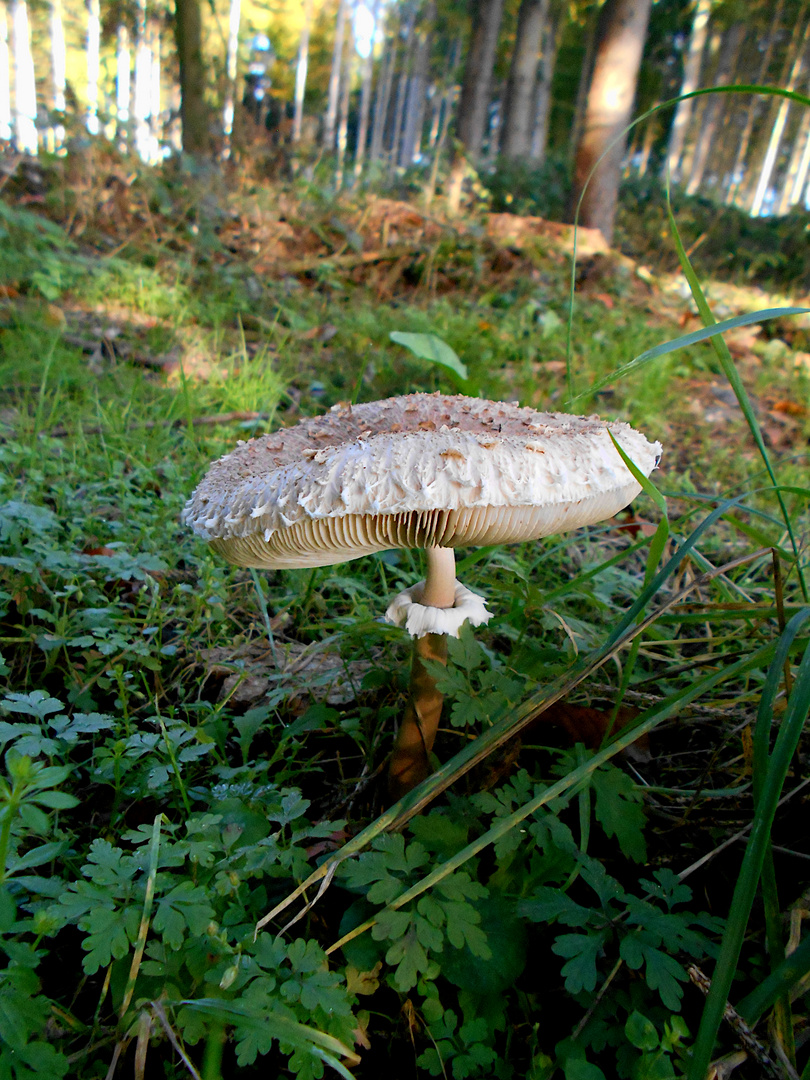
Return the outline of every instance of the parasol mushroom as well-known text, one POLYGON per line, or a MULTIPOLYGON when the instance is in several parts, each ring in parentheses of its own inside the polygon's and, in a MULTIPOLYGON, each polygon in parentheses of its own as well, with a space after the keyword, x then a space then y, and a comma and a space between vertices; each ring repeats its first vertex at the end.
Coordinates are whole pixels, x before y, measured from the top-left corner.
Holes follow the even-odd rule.
POLYGON ((329 413, 239 445, 211 467, 183 510, 183 521, 232 564, 256 568, 300 568, 336 564, 392 548, 424 548, 427 558, 427 579, 396 597, 385 615, 416 638, 410 705, 398 732, 389 774, 389 790, 399 797, 426 776, 443 700, 421 659, 446 660, 446 635, 457 636, 463 622, 479 625, 490 618, 483 600, 456 582, 454 547, 515 542, 559 533, 611 517, 633 499, 641 489, 612 444, 608 431, 645 476, 657 466, 661 448, 624 423, 541 412, 515 405, 458 396, 415 394, 359 405, 336 405, 329 413))

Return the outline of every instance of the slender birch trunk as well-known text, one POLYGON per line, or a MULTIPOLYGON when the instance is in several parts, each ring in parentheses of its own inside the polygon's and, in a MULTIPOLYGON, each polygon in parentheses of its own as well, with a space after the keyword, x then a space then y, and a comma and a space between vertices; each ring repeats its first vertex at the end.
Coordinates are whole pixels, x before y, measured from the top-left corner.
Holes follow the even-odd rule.
POLYGON ((520 159, 529 155, 533 119, 532 108, 540 58, 543 34, 548 20, 549 0, 522 0, 519 11, 515 45, 504 98, 501 152, 507 159, 520 159))
POLYGON ((117 31, 116 71, 116 130, 119 148, 125 150, 129 139, 131 79, 131 54, 128 28, 123 24, 119 24, 117 31))
POLYGON ((336 191, 342 189, 346 151, 353 62, 355 53, 352 22, 349 12, 347 18, 349 25, 349 33, 345 42, 342 60, 338 119, 336 137, 337 162, 336 175, 336 191))
POLYGON ((801 203, 803 194, 806 199, 806 191, 808 179, 808 170, 810 170, 810 112, 805 109, 803 113, 801 130, 797 143, 802 146, 802 151, 792 185, 790 193, 788 211, 791 207, 801 203))
POLYGON ((160 159, 160 143, 162 135, 161 122, 161 53, 160 24, 154 19, 150 26, 150 51, 151 55, 150 76, 150 94, 149 117, 150 143, 150 162, 157 163, 160 159))
MULTIPOLYGON (((133 105, 135 133, 135 148, 142 160, 147 161, 149 157, 149 110, 151 95, 151 54, 147 38, 146 11, 146 0, 139 0, 137 12, 135 59, 135 80, 133 105)), ((181 91, 181 116, 182 112, 182 89, 181 91)))
MULTIPOLYGON (((793 145, 786 170, 782 180, 781 192, 775 211, 778 216, 782 216, 788 213, 792 207, 800 201, 806 179, 807 167, 806 160, 810 151, 810 109, 803 108, 794 139, 793 145), (804 168, 804 177, 802 177, 802 168, 804 168)), ((807 86, 803 91, 807 94, 807 86)))
POLYGON ((88 0, 87 61, 87 107, 86 126, 89 133, 96 136, 99 132, 99 121, 98 114, 99 92, 98 88, 100 64, 100 11, 99 0, 88 0))
MULTIPOLYGON (((697 0, 681 87, 681 94, 690 93, 698 88, 712 5, 712 0, 697 0)), ((687 130, 692 116, 694 99, 690 99, 679 101, 671 127, 666 162, 666 168, 673 180, 678 179, 687 130)))
POLYGON ((241 0, 230 0, 229 31, 226 62, 226 82, 225 99, 223 109, 223 146, 222 157, 227 160, 230 156, 234 121, 235 98, 240 21, 241 13, 241 0))
POLYGON ((379 160, 382 155, 394 72, 398 48, 399 28, 398 17, 394 26, 394 30, 389 36, 386 48, 383 53, 380 75, 378 79, 373 121, 369 161, 373 162, 379 160))
POLYGON ((435 3, 430 0, 421 20, 417 35, 412 68, 408 83, 407 102, 404 127, 399 156, 399 164, 403 167, 407 167, 417 159, 420 150, 426 98, 428 67, 433 22, 435 18, 435 3))
MULTIPOLYGON (((766 154, 752 201, 750 211, 752 218, 760 215, 776 161, 782 137, 788 116, 790 103, 788 99, 781 99, 776 120, 771 133, 766 154)), ((810 20, 805 26, 792 67, 787 89, 793 91, 802 75, 805 66, 807 49, 810 38, 810 20)))
MULTIPOLYGON (((701 186, 712 148, 716 148, 716 137, 718 125, 727 103, 726 95, 716 94, 707 97, 701 121, 701 125, 694 151, 689 177, 685 191, 690 195, 694 194, 701 186)), ((724 34, 721 42, 718 65, 712 85, 723 86, 730 84, 746 31, 745 23, 735 23, 724 34)))
POLYGON ((15 0, 13 12, 15 86, 15 140, 18 151, 36 156, 38 150, 36 86, 33 58, 31 51, 27 5, 25 0, 15 0))
POLYGON ((8 37, 8 18, 5 0, 0 0, 0 141, 11 142, 12 136, 11 87, 10 59, 8 37))
POLYGON ((550 17, 544 37, 539 75, 535 92, 534 112, 529 152, 530 160, 540 163, 545 160, 551 105, 551 93, 555 67, 564 25, 561 11, 558 11, 550 17))
POLYGON ((66 53, 61 0, 52 0, 50 7, 50 28, 53 95, 52 101, 53 123, 52 130, 53 150, 59 148, 64 141, 65 135, 64 119, 66 111, 66 53))
POLYGON ((338 112, 341 73, 344 65, 344 44, 348 5, 348 0, 339 0, 329 84, 327 107, 324 123, 323 140, 324 149, 329 152, 335 149, 335 134, 338 112))
MULTIPOLYGON (((752 95, 747 111, 745 125, 739 140, 735 159, 731 174, 731 182, 725 198, 726 205, 734 205, 741 185, 744 163, 746 158, 758 109, 759 99, 757 95, 752 95)), ((766 81, 781 21, 784 0, 777 0, 766 41, 766 46, 762 56, 755 83, 762 86, 766 81)))
POLYGON ((362 57, 361 72, 361 89, 360 112, 357 139, 355 150, 354 173, 357 178, 361 175, 363 163, 365 158, 371 107, 374 49, 378 34, 380 15, 380 2, 376 1, 372 10, 373 28, 370 38, 368 55, 362 57))
POLYGON ((304 97, 305 93, 308 65, 309 46, 312 15, 312 0, 305 0, 304 18, 297 60, 294 99, 294 116, 292 136, 292 140, 295 144, 300 141, 302 130, 304 97))

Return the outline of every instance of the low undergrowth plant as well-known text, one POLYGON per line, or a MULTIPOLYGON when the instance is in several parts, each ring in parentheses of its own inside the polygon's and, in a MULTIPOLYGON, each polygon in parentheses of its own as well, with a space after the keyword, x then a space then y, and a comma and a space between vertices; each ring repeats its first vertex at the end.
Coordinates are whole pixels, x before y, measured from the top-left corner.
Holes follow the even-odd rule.
MULTIPOLYGON (((179 509, 206 463, 286 410, 314 411, 353 395, 450 387, 502 397, 517 385, 540 403, 538 334, 546 355, 565 363, 565 275, 537 287, 518 281, 455 304, 439 297, 385 309, 334 270, 299 289, 288 283, 253 298, 242 271, 163 264, 150 250, 150 274, 139 275, 137 256, 109 272, 119 303, 168 317, 153 295, 163 280, 187 297, 207 274, 213 309, 194 296, 222 369, 200 385, 184 375, 165 383, 67 344, 45 305, 100 298, 107 268, 95 259, 90 282, 54 276, 51 296, 29 275, 21 283, 23 308, 4 308, 0 532, 0 754, 0 1074, 12 1077, 172 1076, 370 1075, 587 1080, 703 1077, 711 1057, 735 1045, 739 1029, 719 1027, 728 998, 750 1028, 769 1015, 745 1043, 750 1071, 775 1058, 787 1077, 809 1069, 803 1036, 809 961, 799 922, 806 887, 800 827, 807 707, 806 484, 786 483, 765 442, 742 380, 722 347, 711 363, 729 379, 765 476, 741 473, 739 460, 708 462, 715 490, 698 493, 666 473, 626 519, 569 539, 464 554, 459 569, 497 612, 487 629, 449 643, 449 665, 433 672, 448 699, 432 777, 392 808, 377 784, 404 697, 402 635, 380 624, 381 598, 421 576, 413 557, 400 552, 324 570, 251 576, 222 566, 179 527, 179 509), (426 367, 389 340, 391 330, 408 339, 434 332, 467 367, 426 367), (220 322, 237 304, 263 328, 261 341, 220 322), (338 376, 341 357, 372 354, 373 367, 338 376)), ((663 385, 660 357, 690 344, 681 338, 650 352, 662 334, 625 309, 587 308, 583 325, 610 344, 575 374, 645 428, 661 418, 649 387, 663 385)), ((39 240, 59 265, 76 252, 47 228, 39 240)), ((37 222, 8 216, 7 226, 37 238, 37 222)), ((705 322, 712 317, 692 279, 705 322)))

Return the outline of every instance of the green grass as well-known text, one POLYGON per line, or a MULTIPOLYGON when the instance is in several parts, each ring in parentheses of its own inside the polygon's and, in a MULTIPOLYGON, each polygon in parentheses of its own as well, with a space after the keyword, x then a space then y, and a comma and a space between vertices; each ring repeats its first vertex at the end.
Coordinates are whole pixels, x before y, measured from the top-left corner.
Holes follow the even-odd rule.
MULTIPOLYGON (((452 644, 436 773, 392 808, 378 779, 406 696, 409 642, 379 620, 389 596, 421 575, 417 556, 397 551, 336 567, 258 575, 227 568, 178 523, 183 503, 208 464, 243 438, 351 398, 457 387, 452 376, 389 341, 391 330, 436 333, 469 365, 468 392, 564 410, 568 298, 566 264, 541 256, 505 281, 470 238, 447 261, 460 286, 435 295, 415 277, 382 302, 369 282, 332 270, 297 283, 267 278, 253 286, 249 267, 178 216, 189 197, 168 182, 152 203, 163 241, 142 238, 109 259, 79 248, 16 209, 0 254, 1 281, 17 290, 0 307, 0 660, 6 685, 0 731, 6 778, 0 786, 0 951, 0 1063, 21 1075, 94 1077, 147 1058, 147 1074, 224 1076, 348 1074, 417 1075, 581 1080, 684 1075, 735 1044, 718 1026, 724 997, 776 1011, 785 1055, 806 1072, 807 1048, 784 1035, 809 1002, 785 998, 801 976, 774 954, 773 925, 806 886, 805 861, 778 853, 803 844, 799 791, 784 813, 774 803, 802 783, 807 694, 806 611, 798 579, 807 562, 806 418, 781 459, 763 446, 781 487, 782 508, 755 446, 760 420, 752 409, 716 434, 693 407, 695 385, 738 375, 707 343, 660 358, 595 391, 631 359, 681 332, 658 316, 623 264, 576 298, 572 363, 578 410, 624 418, 666 444, 658 496, 638 498, 637 517, 663 525, 656 538, 607 525, 533 544, 460 553, 459 577, 490 600, 492 623, 452 644), (79 311, 83 340, 111 321, 134 353, 185 356, 188 367, 165 378, 102 348, 94 354, 69 343, 79 311), (558 701, 593 707, 607 724, 622 696, 632 725, 585 747, 562 734, 558 701), (755 823, 747 855, 735 845, 681 882, 677 876, 743 823, 755 823), (710 977, 720 956, 707 1011, 685 972, 693 961, 710 977), (618 756, 642 732, 651 733, 651 760, 618 756), (746 921, 762 866, 768 929, 758 910, 746 921), (194 422, 231 413, 259 413, 259 421, 194 422), (785 708, 779 736, 769 751, 771 717, 785 708), (272 911, 269 927, 254 940, 254 925, 272 911), (203 381, 193 376, 200 357, 210 365, 203 381), (11 241, 31 258, 13 263, 11 241)), ((747 393, 806 401, 806 377, 765 356, 747 393)), ((352 209, 313 202, 301 212, 331 217, 352 209)))

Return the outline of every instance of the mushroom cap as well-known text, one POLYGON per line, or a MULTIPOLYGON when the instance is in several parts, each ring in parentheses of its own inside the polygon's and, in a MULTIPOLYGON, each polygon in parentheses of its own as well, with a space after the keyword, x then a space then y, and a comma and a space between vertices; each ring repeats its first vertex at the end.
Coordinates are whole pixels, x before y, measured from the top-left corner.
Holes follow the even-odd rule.
POLYGON ((608 431, 645 476, 657 466, 662 449, 625 423, 537 411, 512 404, 459 396, 415 394, 359 405, 339 404, 324 415, 237 445, 235 450, 214 463, 187 503, 181 519, 231 563, 246 567, 297 568, 336 564, 389 548, 469 546, 522 541, 562 532, 609 518, 632 500, 641 489, 609 439, 608 431))

